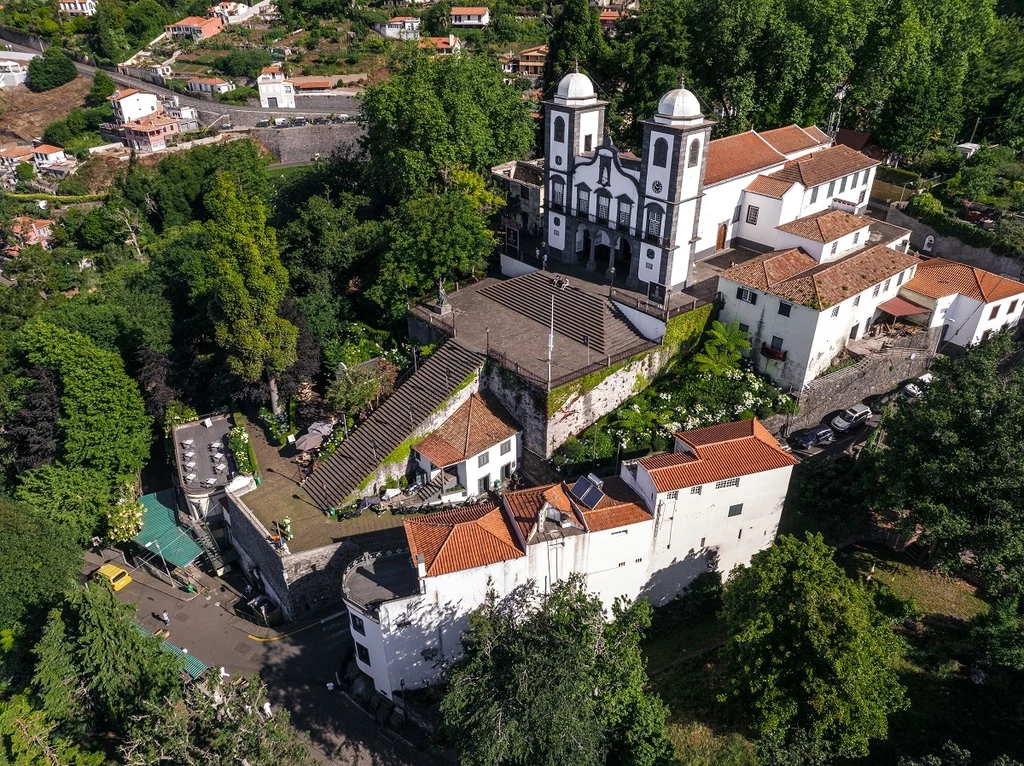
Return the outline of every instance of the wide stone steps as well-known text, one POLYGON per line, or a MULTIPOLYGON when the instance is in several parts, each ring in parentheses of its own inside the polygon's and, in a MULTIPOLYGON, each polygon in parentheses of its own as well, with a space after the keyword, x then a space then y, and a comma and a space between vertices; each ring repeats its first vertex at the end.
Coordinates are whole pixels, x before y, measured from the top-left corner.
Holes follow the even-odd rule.
POLYGON ((559 289, 553 282, 554 275, 541 270, 502 281, 482 289, 481 293, 504 306, 544 326, 550 326, 552 299, 554 295, 554 327, 555 331, 584 345, 589 345, 596 355, 611 354, 642 339, 632 326, 613 308, 609 298, 571 286, 559 289))
POLYGON ((469 375, 483 366, 484 356, 467 349, 450 340, 437 351, 376 410, 362 423, 357 426, 328 459, 319 465, 305 481, 303 487, 320 508, 339 507, 381 464, 384 458, 409 438, 446 400, 469 375))

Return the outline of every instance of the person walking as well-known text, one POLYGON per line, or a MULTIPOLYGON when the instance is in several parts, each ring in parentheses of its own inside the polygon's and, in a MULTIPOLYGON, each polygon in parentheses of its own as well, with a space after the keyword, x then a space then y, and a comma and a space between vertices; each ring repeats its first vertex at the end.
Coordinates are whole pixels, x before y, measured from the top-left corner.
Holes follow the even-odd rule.
POLYGON ((161 612, 160 617, 161 621, 166 625, 164 626, 169 626, 171 620, 168 612, 165 610, 161 612))

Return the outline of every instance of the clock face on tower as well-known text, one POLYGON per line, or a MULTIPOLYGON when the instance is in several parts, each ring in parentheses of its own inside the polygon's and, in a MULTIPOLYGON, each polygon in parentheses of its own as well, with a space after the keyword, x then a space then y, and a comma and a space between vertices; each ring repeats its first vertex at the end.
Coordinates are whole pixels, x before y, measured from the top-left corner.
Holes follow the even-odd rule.
POLYGON ((652 185, 652 189, 655 193, 659 193, 662 191, 663 187, 662 183, 659 181, 654 181, 652 185))

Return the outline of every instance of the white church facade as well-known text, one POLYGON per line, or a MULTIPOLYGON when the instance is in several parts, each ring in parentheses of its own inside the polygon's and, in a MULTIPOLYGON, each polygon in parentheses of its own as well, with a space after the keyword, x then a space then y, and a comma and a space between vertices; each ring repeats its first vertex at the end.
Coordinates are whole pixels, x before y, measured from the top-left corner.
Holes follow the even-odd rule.
POLYGON ((617 597, 646 598, 661 605, 680 594, 700 573, 717 570, 727 576, 734 566, 747 563, 753 554, 770 546, 775 538, 795 459, 754 419, 677 433, 673 451, 623 464, 620 475, 602 480, 592 476, 503 494, 499 500, 421 516, 404 521, 409 550, 356 560, 343 577, 343 596, 348 609, 358 668, 372 679, 376 691, 389 698, 401 689, 425 686, 438 680, 445 662, 459 655, 469 613, 483 604, 491 587, 501 598, 531 581, 542 594, 574 573, 585 576, 587 590, 599 596, 608 612, 617 597))
POLYGON ((695 261, 736 245, 761 252, 776 249, 777 226, 833 208, 856 214, 865 211, 877 161, 845 146, 834 146, 827 135, 814 126, 803 128, 795 125, 759 133, 753 131, 715 140, 710 138, 715 123, 703 116, 697 98, 683 87, 669 92, 661 99, 655 116, 643 122, 642 156, 618 150, 605 135, 605 102, 598 100, 592 80, 575 71, 562 78, 550 100, 545 101, 545 182, 546 201, 545 242, 548 257, 567 263, 583 263, 589 271, 604 270, 610 277, 625 277, 627 287, 663 297, 666 290, 680 290, 690 285, 695 261))

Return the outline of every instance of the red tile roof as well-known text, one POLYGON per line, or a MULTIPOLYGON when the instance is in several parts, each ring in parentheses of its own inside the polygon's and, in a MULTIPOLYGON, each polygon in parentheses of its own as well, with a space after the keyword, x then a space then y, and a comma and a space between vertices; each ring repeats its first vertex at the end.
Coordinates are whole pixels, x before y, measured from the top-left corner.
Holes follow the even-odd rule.
POLYGON ((132 88, 128 88, 117 92, 108 98, 111 101, 118 101, 122 99, 140 92, 136 89, 132 88))
POLYGON ((653 520, 652 516, 642 505, 640 500, 630 487, 620 477, 611 477, 604 480, 603 488, 604 496, 594 509, 588 508, 580 503, 576 503, 577 511, 582 514, 587 529, 592 532, 598 532, 653 520))
POLYGON ((422 49, 436 48, 438 50, 450 50, 461 43, 458 37, 454 38, 454 43, 450 41, 448 37, 427 37, 421 39, 418 47, 422 49))
POLYGON ((31 146, 12 146, 0 151, 0 156, 18 158, 27 156, 32 154, 34 150, 31 146))
POLYGON ((48 155, 64 151, 59 147, 46 144, 42 144, 37 146, 32 150, 36 153, 40 153, 48 155))
POLYGON ((820 264, 798 249, 767 253, 723 272, 721 276, 739 283, 821 311, 920 263, 920 259, 881 244, 834 261, 820 264))
POLYGON ((786 163, 784 168, 772 174, 776 178, 798 182, 808 188, 866 169, 877 166, 879 162, 846 146, 838 145, 821 151, 812 153, 786 163))
POLYGON ((791 189, 795 184, 791 181, 786 181, 763 175, 758 175, 746 188, 747 191, 765 196, 781 199, 784 194, 791 189))
POLYGON ((523 540, 528 543, 536 530, 539 511, 548 503, 553 507, 569 516, 574 522, 579 523, 579 520, 565 490, 561 484, 549 484, 505 493, 504 502, 513 522, 517 527, 523 540))
POLYGON ((539 512, 548 504, 567 515, 572 522, 591 532, 598 532, 649 521, 653 518, 634 491, 620 477, 612 477, 604 480, 603 490, 604 496, 594 509, 589 508, 571 495, 568 483, 559 483, 506 493, 504 499, 513 521, 518 527, 524 541, 529 542, 536 529, 539 512))
POLYGON ((728 179, 753 173, 785 162, 786 157, 777 151, 753 130, 711 141, 708 145, 704 184, 708 186, 728 179))
POLYGON ((804 131, 821 142, 826 144, 831 143, 830 137, 816 126, 813 125, 803 128, 804 131))
POLYGON ((474 393, 437 429, 415 445, 414 449, 439 468, 451 465, 472 457, 515 435, 521 429, 501 403, 488 394, 474 393))
POLYGON ((423 556, 427 576, 436 576, 501 562, 525 555, 516 542, 512 527, 502 510, 491 503, 483 503, 474 506, 436 513, 403 521, 414 567, 419 555, 423 556))
POLYGON ((275 65, 271 66, 263 67, 261 71, 262 74, 279 74, 283 73, 283 68, 279 65, 275 65))
POLYGON ((450 10, 452 15, 477 15, 482 16, 488 13, 488 7, 454 7, 450 10))
MULTIPOLYGON (((795 124, 784 127, 760 132, 759 135, 774 148, 781 153, 788 154, 820 146, 823 142, 820 138, 813 136, 804 129, 795 124)), ((828 143, 827 136, 825 143, 828 143)))
POLYGON ((924 261, 918 266, 914 278, 904 285, 906 289, 928 297, 937 298, 957 293, 984 303, 988 303, 1024 293, 1024 284, 1009 278, 996 275, 978 268, 938 258, 924 261))
POLYGON ((777 230, 792 234, 799 237, 817 242, 831 242, 859 230, 870 226, 870 220, 861 216, 854 215, 840 210, 825 210, 776 227, 777 230))
POLYGON ((647 457, 638 461, 648 472, 659 493, 735 478, 794 465, 798 462, 793 456, 783 451, 774 438, 757 420, 746 420, 677 433, 676 438, 687 445, 695 455, 683 451, 647 457))
POLYGON ((847 146, 855 150, 860 151, 871 142, 872 137, 870 133, 854 130, 840 128, 836 134, 836 143, 847 146))

